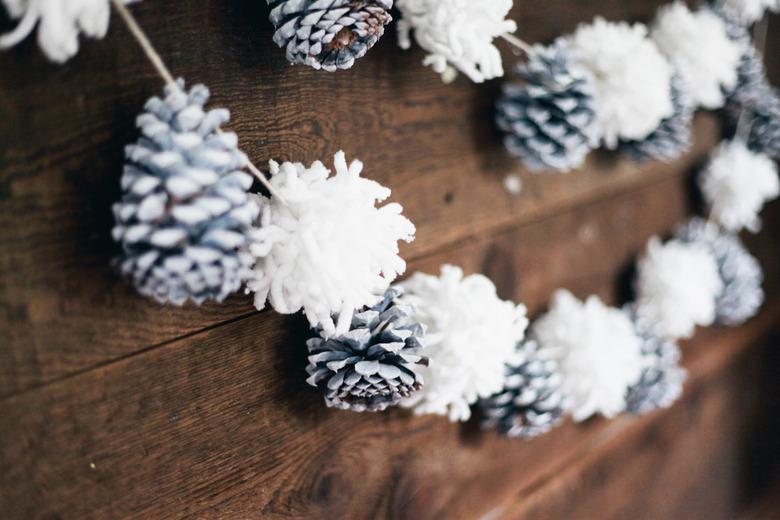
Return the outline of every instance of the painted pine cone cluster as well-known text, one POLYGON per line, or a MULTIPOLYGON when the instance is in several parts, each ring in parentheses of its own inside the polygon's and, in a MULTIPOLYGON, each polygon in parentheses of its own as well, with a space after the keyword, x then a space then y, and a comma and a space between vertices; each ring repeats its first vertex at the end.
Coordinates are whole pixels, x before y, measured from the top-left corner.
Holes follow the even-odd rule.
POLYGON ((579 166, 587 154, 597 143, 596 110, 590 84, 584 77, 571 71, 569 60, 562 44, 555 44, 549 47, 537 46, 527 62, 519 65, 516 72, 522 83, 508 82, 503 89, 503 95, 497 105, 497 124, 506 134, 504 141, 506 147, 512 155, 522 160, 527 167, 534 171, 552 170, 567 171, 579 166))
POLYGON ((423 386, 423 381, 414 369, 414 365, 427 365, 427 359, 418 354, 423 333, 422 325, 409 321, 409 309, 396 302, 402 291, 398 287, 390 287, 381 302, 354 315, 351 328, 347 334, 331 338, 316 337, 307 341, 309 352, 308 383, 321 389, 325 395, 325 401, 330 407, 361 412, 366 411, 381 411, 396 404, 423 386))
POLYGON ((516 438, 530 438, 547 432, 562 420, 564 413, 564 399, 560 390, 561 376, 555 361, 540 359, 537 354, 538 346, 534 340, 527 340, 519 345, 514 360, 506 367, 506 376, 504 390, 479 403, 483 414, 483 428, 488 429, 496 429, 506 436, 516 438))
POLYGON ((693 105, 678 74, 672 77, 671 88, 671 95, 674 111, 672 115, 662 121, 657 129, 644 139, 633 141, 621 141, 620 150, 633 160, 642 161, 655 159, 665 161, 671 161, 677 158, 689 149, 692 142, 691 127, 694 111, 693 105))
POLYGON ((382 36, 386 26, 392 19, 389 12, 393 4, 393 0, 267 0, 271 8, 270 19, 275 28, 274 41, 278 46, 285 49, 287 58, 292 64, 303 64, 328 71, 351 68, 356 60, 362 57, 382 36))
POLYGON ((763 272, 759 262, 745 247, 737 235, 721 232, 716 226, 699 218, 693 218, 677 231, 678 237, 685 242, 702 244, 709 250, 716 261, 723 285, 723 289, 716 300, 716 321, 721 325, 735 326, 743 323, 758 313, 764 301, 764 293, 762 288, 763 272))
POLYGON ((181 79, 177 88, 167 87, 165 99, 153 97, 146 103, 145 110, 136 121, 143 136, 134 144, 126 147, 126 163, 121 181, 123 197, 113 208, 116 223, 113 232, 114 238, 122 244, 123 252, 118 262, 122 273, 132 279, 140 293, 163 303, 183 304, 189 300, 199 304, 208 299, 219 301, 238 290, 250 274, 253 260, 247 249, 249 231, 260 210, 248 192, 253 181, 250 175, 240 171, 247 159, 237 148, 237 136, 233 133, 216 133, 217 128, 229 120, 229 113, 226 109, 203 110, 210 93, 204 85, 197 85, 187 92, 181 79))
POLYGON ((638 320, 635 310, 630 306, 624 309, 634 325, 636 332, 642 343, 642 353, 647 361, 647 365, 643 370, 640 380, 629 388, 626 394, 626 410, 630 413, 637 414, 645 414, 660 408, 666 408, 670 406, 680 397, 687 374, 680 364, 681 354, 679 347, 674 341, 662 338, 654 334, 638 320))

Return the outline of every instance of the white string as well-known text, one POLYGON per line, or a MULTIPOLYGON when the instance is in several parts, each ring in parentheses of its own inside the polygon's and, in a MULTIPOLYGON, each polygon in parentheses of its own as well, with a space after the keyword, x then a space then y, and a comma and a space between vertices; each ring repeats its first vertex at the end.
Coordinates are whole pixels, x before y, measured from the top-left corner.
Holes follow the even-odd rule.
POLYGON ((509 33, 506 33, 499 36, 516 48, 522 51, 528 55, 528 56, 532 55, 535 51, 531 45, 509 33))
MULTIPOLYGON (((181 88, 159 54, 154 47, 129 10, 121 0, 111 0, 113 5, 158 73, 165 82, 167 86, 179 93, 183 93, 181 88)), ((266 188, 275 197, 287 207, 287 202, 275 189, 265 176, 251 161, 247 159, 247 167, 250 171, 266 188)), ((222 133, 221 129, 217 128, 216 133, 222 133)))

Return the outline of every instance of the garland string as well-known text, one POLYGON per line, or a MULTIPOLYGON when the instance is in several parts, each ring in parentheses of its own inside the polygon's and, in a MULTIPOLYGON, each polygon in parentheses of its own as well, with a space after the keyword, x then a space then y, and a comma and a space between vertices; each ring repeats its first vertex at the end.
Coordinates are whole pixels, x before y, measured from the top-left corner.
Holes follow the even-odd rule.
MULTIPOLYGON (((145 54, 167 86, 181 93, 181 89, 175 80, 173 75, 160 56, 145 33, 137 22, 135 18, 130 11, 121 0, 111 0, 113 5, 145 54)), ((266 177, 254 164, 251 160, 247 159, 247 167, 250 171, 263 185, 270 193, 286 206, 288 205, 286 201, 273 186, 266 177)), ((216 133, 222 133, 221 129, 217 128, 216 133)))
POLYGON ((526 42, 509 33, 506 33, 499 36, 516 48, 520 50, 525 53, 529 56, 535 52, 532 46, 526 42))

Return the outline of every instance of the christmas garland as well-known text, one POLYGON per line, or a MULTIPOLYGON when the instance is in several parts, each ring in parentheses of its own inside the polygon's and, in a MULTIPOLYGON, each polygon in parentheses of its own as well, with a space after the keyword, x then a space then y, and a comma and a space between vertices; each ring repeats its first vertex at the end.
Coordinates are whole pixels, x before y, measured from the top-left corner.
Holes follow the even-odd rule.
MULTIPOLYGON (((739 325, 756 314, 763 302, 762 270, 736 235, 742 230, 759 231, 762 205, 780 194, 776 160, 780 151, 780 98, 767 82, 760 51, 753 46, 747 27, 769 9, 780 10, 777 0, 733 0, 692 11, 680 2, 663 7, 651 28, 596 19, 548 46, 529 46, 512 35, 511 0, 398 0, 400 45, 408 49, 412 38, 429 53, 424 62, 450 82, 460 71, 476 83, 504 75, 494 38, 503 38, 529 55, 497 102, 497 124, 505 133, 506 148, 533 170, 568 171, 580 165, 589 151, 603 144, 638 160, 676 158, 690 146, 693 110, 725 108, 737 126, 734 138, 719 145, 698 178, 710 218, 693 218, 678 228, 670 241, 652 238, 638 263, 634 301, 621 308, 609 307, 593 295, 582 302, 565 290, 556 291, 549 310, 531 325, 524 306, 498 298, 494 284, 485 275, 466 275, 456 266, 444 265, 439 276, 417 273, 397 285, 393 282, 406 270, 397 243, 414 239, 415 229, 397 203, 386 203, 391 190, 362 176, 363 164, 336 153, 332 172, 322 163, 269 162, 270 180, 239 150, 237 134, 220 129, 231 120, 227 109, 207 109, 209 89, 174 78, 122 0, 49 1, 1 0, 19 26, 0 38, 0 48, 12 47, 38 27, 39 44, 50 60, 62 62, 76 54, 79 34, 101 38, 106 32, 112 4, 166 83, 164 96, 150 98, 136 122, 142 137, 127 147, 121 200, 114 205, 114 237, 123 247, 117 265, 143 295, 174 305, 220 301, 244 288, 259 310, 268 305, 284 315, 303 311, 312 327, 306 381, 321 391, 328 407, 373 413, 396 405, 465 422, 475 405, 482 410, 483 425, 512 437, 531 437, 548 431, 569 414, 578 422, 595 415, 640 414, 671 405, 679 396, 686 376, 677 340, 691 336, 698 325, 739 325), (252 191, 255 178, 266 188, 268 196, 252 191)), ((392 0, 268 0, 275 43, 284 48, 289 61, 329 71, 350 68, 382 35, 391 18, 392 0)))

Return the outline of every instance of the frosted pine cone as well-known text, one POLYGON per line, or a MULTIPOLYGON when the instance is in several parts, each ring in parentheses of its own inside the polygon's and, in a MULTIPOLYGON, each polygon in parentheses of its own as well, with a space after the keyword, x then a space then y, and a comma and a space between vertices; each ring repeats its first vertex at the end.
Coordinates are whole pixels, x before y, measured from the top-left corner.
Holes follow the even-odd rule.
POLYGON ((310 351, 307 383, 323 390, 327 406, 360 412, 367 411, 380 411, 399 403, 401 399, 410 396, 423 385, 422 377, 412 369, 414 365, 427 365, 428 360, 418 354, 423 334, 422 326, 409 320, 409 309, 395 301, 402 292, 400 288, 391 287, 379 303, 354 314, 350 330, 346 334, 328 339, 319 337, 308 340, 307 344, 310 351))
POLYGON ((680 365, 681 355, 679 347, 674 341, 662 338, 652 333, 647 326, 637 320, 635 308, 629 306, 625 311, 634 324, 636 332, 642 343, 642 352, 645 364, 640 380, 629 388, 626 394, 626 409, 629 413, 638 414, 645 414, 660 408, 668 408, 681 396, 687 373, 680 365))
POLYGON ((724 9, 728 10, 741 24, 749 25, 759 20, 764 16, 766 11, 776 12, 780 11, 780 0, 719 0, 723 5, 724 9))
POLYGON ((639 161, 654 159, 665 161, 671 161, 679 157, 690 148, 692 133, 691 127, 694 111, 692 102, 685 89, 680 77, 676 75, 672 77, 671 88, 671 94, 674 112, 671 116, 664 119, 656 129, 644 139, 632 141, 622 140, 620 144, 620 150, 633 159, 639 161))
POLYGON ((504 387, 502 391, 480 402, 484 418, 482 424, 485 429, 496 429, 507 437, 530 438, 543 434, 550 430, 562 420, 565 411, 563 395, 560 390, 562 379, 557 363, 553 360, 539 358, 538 353, 538 345, 534 340, 528 340, 518 345, 515 356, 507 366, 504 387))
POLYGON ((332 72, 338 69, 348 69, 372 47, 384 33, 385 27, 392 19, 389 11, 392 7, 394 0, 267 0, 271 8, 270 19, 275 28, 274 41, 278 46, 286 49, 287 59, 294 64, 302 64, 332 72))
POLYGON ((747 108, 749 130, 747 140, 748 147, 753 151, 767 155, 777 160, 780 159, 780 90, 769 87, 765 90, 765 94, 758 99, 754 104, 747 108))
POLYGON ((568 171, 581 165, 589 151, 598 144, 599 134, 596 119, 596 108, 591 85, 582 73, 572 70, 563 43, 558 43, 549 47, 536 46, 528 61, 517 67, 517 74, 521 82, 504 84, 503 96, 497 105, 497 125, 507 134, 503 142, 512 155, 521 159, 528 168, 534 171, 549 170, 568 171))
POLYGON ((253 183, 251 176, 241 171, 248 159, 237 149, 237 136, 233 133, 216 133, 216 128, 230 120, 226 109, 203 110, 210 93, 204 85, 197 85, 185 93, 183 80, 178 80, 178 88, 167 87, 164 100, 154 96, 145 105, 146 110, 136 121, 143 135, 137 143, 126 147, 127 162, 121 181, 123 197, 113 208, 116 221, 112 236, 124 246, 120 264, 122 273, 132 278, 139 292, 160 302, 180 305, 189 300, 199 304, 208 299, 220 301, 238 289, 251 273, 253 259, 247 250, 249 232, 260 210, 247 191, 253 183))
POLYGON ((737 235, 721 232, 718 227, 700 218, 693 218, 677 231, 678 238, 687 243, 698 243, 708 248, 717 264, 723 288, 716 301, 716 322, 728 326, 740 325, 758 313, 764 301, 764 294, 762 288, 763 272, 759 263, 744 246, 737 235))

